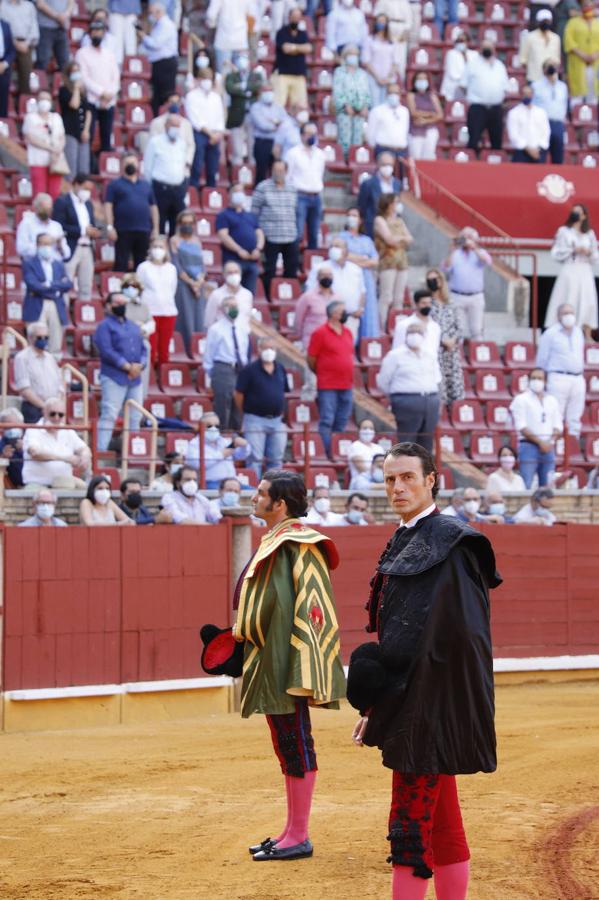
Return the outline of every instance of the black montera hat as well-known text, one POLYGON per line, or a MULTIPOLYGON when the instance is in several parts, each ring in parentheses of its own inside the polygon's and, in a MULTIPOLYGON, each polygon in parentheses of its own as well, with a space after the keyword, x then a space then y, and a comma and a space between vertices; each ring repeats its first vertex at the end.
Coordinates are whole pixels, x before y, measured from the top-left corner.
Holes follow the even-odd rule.
POLYGON ((231 627, 223 629, 211 624, 207 624, 200 629, 200 636, 204 644, 201 656, 201 666, 208 675, 227 675, 231 677, 241 677, 243 669, 244 643, 237 641, 233 638, 231 627))

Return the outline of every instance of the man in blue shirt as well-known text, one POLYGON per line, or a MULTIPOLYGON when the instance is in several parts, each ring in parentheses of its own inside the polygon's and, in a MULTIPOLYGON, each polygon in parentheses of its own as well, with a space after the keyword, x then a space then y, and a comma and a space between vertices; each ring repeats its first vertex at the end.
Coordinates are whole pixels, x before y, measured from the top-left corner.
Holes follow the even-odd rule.
MULTIPOLYGON (((101 410, 98 425, 98 451, 106 451, 109 446, 115 422, 128 398, 141 403, 143 399, 143 392, 141 374, 147 363, 147 352, 139 326, 126 318, 127 297, 122 292, 112 292, 107 297, 105 306, 107 315, 105 319, 99 324, 94 335, 94 341, 101 360, 100 378, 101 386, 101 410)), ((130 415, 130 430, 137 430, 140 424, 141 414, 133 408, 130 415)))
POLYGON ((543 64, 543 77, 533 83, 533 103, 545 110, 549 120, 550 134, 549 153, 553 164, 564 164, 564 146, 565 124, 568 108, 568 89, 566 83, 558 79, 559 61, 550 59, 543 64))
POLYGON ((138 525, 151 525, 155 523, 155 516, 143 505, 142 490, 142 484, 138 479, 132 478, 128 478, 123 481, 120 486, 121 500, 118 505, 121 510, 138 525))
POLYGON ((457 310, 462 327, 463 334, 474 340, 483 340, 485 303, 484 290, 484 273, 486 268, 492 266, 491 256, 478 244, 479 236, 475 229, 467 226, 460 231, 454 241, 454 248, 442 265, 442 269, 448 274, 448 282, 452 300, 457 310))
POLYGON ((241 268, 242 276, 241 285, 255 295, 258 272, 258 263, 265 241, 264 234, 258 226, 258 220, 256 215, 245 210, 245 194, 241 183, 232 184, 230 195, 230 204, 228 208, 219 213, 216 219, 216 229, 223 248, 222 257, 223 265, 230 261, 237 262, 241 268))
POLYGON ((279 127, 286 117, 285 108, 274 102, 274 92, 272 86, 268 83, 264 83, 261 87, 260 99, 250 107, 250 120, 254 137, 253 152, 256 164, 255 184, 257 185, 269 175, 273 159, 274 138, 279 127))
POLYGON ((139 177, 139 163, 135 153, 127 153, 123 159, 123 176, 115 179, 108 184, 105 199, 105 215, 108 239, 115 242, 115 271, 124 272, 129 271, 129 257, 133 255, 133 267, 137 268, 147 257, 151 236, 159 234, 159 213, 153 190, 149 182, 139 177))
POLYGON ((178 38, 176 26, 167 14, 165 6, 157 1, 148 5, 148 21, 151 26, 151 32, 144 36, 141 23, 136 26, 141 37, 141 44, 152 66, 151 74, 152 92, 152 99, 151 103, 154 117, 158 115, 160 108, 175 90, 178 60, 178 38))

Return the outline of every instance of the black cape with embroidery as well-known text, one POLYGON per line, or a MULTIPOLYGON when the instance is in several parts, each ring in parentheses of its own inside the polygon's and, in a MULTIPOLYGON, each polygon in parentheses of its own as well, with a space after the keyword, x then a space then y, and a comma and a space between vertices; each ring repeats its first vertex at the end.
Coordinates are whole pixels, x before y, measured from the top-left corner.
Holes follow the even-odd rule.
POLYGON ((371 709, 363 743, 381 748, 384 765, 404 773, 463 774, 496 770, 496 741, 494 723, 494 689, 488 589, 500 585, 501 577, 496 573, 494 552, 488 538, 455 518, 433 513, 409 529, 398 528, 380 559, 369 600, 369 631, 379 631, 380 658, 388 673, 388 686, 371 709))

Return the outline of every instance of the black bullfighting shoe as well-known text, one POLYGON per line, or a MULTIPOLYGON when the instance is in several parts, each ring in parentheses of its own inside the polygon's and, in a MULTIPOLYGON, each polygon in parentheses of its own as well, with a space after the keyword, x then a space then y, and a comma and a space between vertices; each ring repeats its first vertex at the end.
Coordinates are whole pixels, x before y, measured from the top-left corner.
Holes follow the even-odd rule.
POLYGON ((286 848, 280 848, 273 846, 257 853, 253 857, 254 861, 275 861, 292 860, 310 857, 313 855, 313 847, 310 841, 307 840, 303 842, 286 848))
POLYGON ((259 852, 264 851, 276 845, 277 841, 272 839, 268 837, 258 844, 249 847, 249 853, 253 855, 259 852))

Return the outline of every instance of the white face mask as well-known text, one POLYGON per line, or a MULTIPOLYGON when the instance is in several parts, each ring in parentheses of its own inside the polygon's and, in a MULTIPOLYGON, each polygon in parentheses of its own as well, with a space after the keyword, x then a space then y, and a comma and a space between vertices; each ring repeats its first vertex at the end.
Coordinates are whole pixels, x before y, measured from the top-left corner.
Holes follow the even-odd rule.
POLYGON ((349 509, 347 513, 347 518, 350 523, 355 525, 359 525, 362 521, 363 515, 362 511, 357 509, 349 509))
POLYGON ((223 506, 228 507, 235 507, 239 505, 239 501, 240 495, 235 491, 225 491, 222 496, 222 500, 223 506))
POLYGON ((393 93, 388 95, 387 100, 389 106, 393 108, 397 108, 400 103, 400 98, 398 94, 393 93))
POLYGON ((309 121, 309 114, 308 110, 300 110, 296 116, 296 120, 301 126, 309 121))
POLYGON ((392 177, 393 171, 393 165, 386 164, 381 166, 379 170, 381 175, 387 179, 392 177))
POLYGON ((76 70, 71 72, 71 76, 70 76, 72 83, 76 83, 80 81, 82 76, 80 71, 76 70))
POLYGON ((314 502, 314 507, 316 511, 320 514, 327 514, 330 510, 330 502, 329 498, 323 497, 318 497, 314 502))
POLYGON ((180 127, 172 126, 167 129, 167 135, 170 140, 174 142, 178 139, 180 132, 180 127))
POLYGON ((491 515, 496 515, 503 516, 505 513, 505 503, 501 502, 498 502, 489 504, 489 511, 491 515))
POLYGON ((475 515, 478 511, 480 507, 480 502, 477 500, 468 500, 464 502, 464 509, 467 513, 471 515, 475 515))
POLYGON ((209 67, 210 63, 209 57, 206 55, 198 55, 196 58, 196 65, 200 68, 205 68, 209 67))
POLYGON ((164 260, 166 253, 165 249, 162 247, 152 247, 151 250, 151 258, 156 261, 162 262, 164 260))
POLYGON ((366 428, 359 430, 359 436, 360 440, 364 443, 371 443, 375 436, 375 432, 373 429, 366 428))
POLYGON ((237 59, 237 70, 245 72, 249 67, 249 59, 244 56, 237 59))
POLYGON ((465 52, 467 48, 467 44, 463 42, 459 42, 455 44, 455 49, 459 51, 460 52, 465 52))
POLYGON ((539 394, 543 392, 545 387, 545 383, 543 379, 537 378, 531 378, 529 381, 529 387, 534 393, 539 394))
POLYGON ((343 6, 349 9, 350 8, 354 5, 354 0, 342 0, 342 2, 343 6))
POLYGON ((505 455, 500 458, 500 467, 506 470, 513 470, 516 461, 514 456, 505 455))
POLYGON ((232 287, 238 287, 241 282, 241 274, 237 272, 232 272, 225 275, 225 280, 228 285, 232 287))
POLYGON ((404 207, 402 202, 398 202, 395 206, 395 211, 398 216, 402 215, 404 207))
POLYGON ((43 519, 51 519, 54 515, 55 509, 55 505, 50 503, 39 503, 36 508, 38 518, 43 519))
POLYGON ((52 102, 46 99, 42 99, 38 101, 37 106, 39 113, 44 114, 49 113, 52 108, 52 102))
POLYGON ((205 431, 205 437, 207 441, 211 443, 215 443, 219 439, 220 435, 220 429, 216 426, 209 426, 205 431))
POLYGON ((80 189, 78 192, 78 196, 79 200, 83 203, 87 203, 91 196, 91 192, 87 189, 80 189))
POLYGON ((567 313, 561 316, 561 322, 564 327, 568 329, 572 328, 576 323, 576 316, 572 313, 567 313))
POLYGON ((358 216, 348 216, 347 221, 347 225, 350 230, 359 228, 360 221, 358 216))
POLYGON ((183 494, 188 497, 192 497, 196 495, 198 490, 198 484, 196 480, 189 480, 181 484, 181 489, 183 494))
POLYGON ((171 464, 169 467, 169 472, 171 476, 173 476, 177 474, 181 469, 182 468, 182 464, 171 464))
POLYGON ((417 79, 415 82, 415 89, 419 92, 424 92, 428 89, 429 83, 427 79, 417 79))
POLYGON ((377 468, 372 470, 371 478, 374 483, 383 483, 384 479, 384 474, 383 469, 377 468))
POLYGON ((111 491, 107 488, 101 488, 95 491, 94 496, 96 502, 102 505, 106 505, 111 497, 111 491))
POLYGON ((347 66, 354 67, 358 66, 359 61, 359 57, 355 54, 348 54, 345 58, 345 62, 347 66))
POLYGON ((276 358, 276 350, 273 348, 267 348, 261 351, 261 358, 263 362, 268 363, 273 363, 276 358))
POLYGON ((421 347, 424 339, 423 335, 418 332, 413 332, 406 335, 406 345, 412 348, 417 348, 421 347))
POLYGON ((200 88, 206 93, 208 93, 212 88, 212 81, 209 79, 201 79, 200 82, 200 88))
POLYGON ((233 206, 244 206, 245 200, 245 195, 243 191, 237 191, 232 193, 231 197, 231 201, 233 206))
POLYGON ((23 435, 23 429, 18 427, 14 427, 4 431, 4 437, 8 439, 14 439, 12 440, 20 439, 23 435))
POLYGON ((339 262, 343 254, 343 249, 337 246, 334 246, 329 249, 329 258, 335 262, 339 262))
POLYGON ((261 98, 264 103, 268 105, 271 105, 274 99, 274 93, 271 91, 265 91, 261 93, 261 98))

